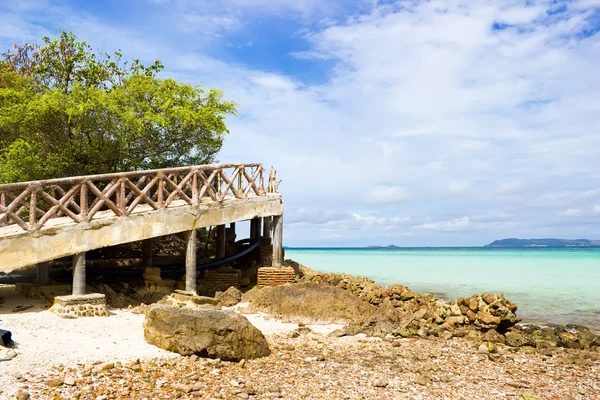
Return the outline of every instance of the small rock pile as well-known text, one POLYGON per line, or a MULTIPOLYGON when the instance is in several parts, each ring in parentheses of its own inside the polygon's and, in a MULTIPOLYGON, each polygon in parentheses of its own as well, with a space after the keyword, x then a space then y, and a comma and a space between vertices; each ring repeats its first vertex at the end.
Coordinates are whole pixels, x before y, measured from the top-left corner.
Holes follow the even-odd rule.
POLYGON ((472 324, 482 330, 488 330, 493 329, 501 332, 505 332, 522 320, 516 316, 517 305, 504 298, 504 295, 484 294, 481 295, 475 294, 469 298, 460 298, 451 306, 452 314, 464 316, 468 321, 467 323, 472 324))

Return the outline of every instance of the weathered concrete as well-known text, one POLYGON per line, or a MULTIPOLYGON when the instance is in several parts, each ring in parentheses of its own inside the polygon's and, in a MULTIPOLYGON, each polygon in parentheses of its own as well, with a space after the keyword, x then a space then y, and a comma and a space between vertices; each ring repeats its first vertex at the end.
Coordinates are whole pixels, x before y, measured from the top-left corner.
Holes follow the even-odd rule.
POLYGON ((152 267, 153 259, 153 239, 152 238, 144 240, 143 245, 143 257, 142 264, 144 268, 150 268, 152 267))
POLYGON ((265 238, 271 238, 272 225, 271 227, 271 225, 272 217, 264 217, 263 220, 263 228, 262 237, 265 238))
POLYGON ((251 220, 250 225, 250 238, 257 238, 261 237, 261 226, 262 222, 260 218, 255 218, 251 220))
POLYGON ((196 269, 197 231, 196 229, 193 229, 187 233, 186 254, 186 291, 192 293, 196 293, 197 269, 196 269))
POLYGON ((75 296, 81 296, 86 294, 86 281, 85 258, 85 251, 72 256, 73 285, 72 294, 75 296))
POLYGON ((229 198, 221 202, 202 202, 196 206, 191 206, 182 201, 180 206, 172 204, 169 208, 157 211, 146 205, 139 205, 129 217, 117 217, 111 212, 99 212, 93 221, 88 223, 76 223, 68 218, 54 218, 38 231, 26 232, 15 226, 0 227, 0 272, 9 272, 27 266, 104 247, 197 229, 202 227, 219 225, 261 217, 283 214, 283 203, 280 194, 262 196, 254 196, 243 199, 229 198))
POLYGON ((106 308, 106 299, 104 294, 96 293, 90 293, 92 294, 80 295, 58 296, 54 298, 54 304, 50 309, 50 311, 63 318, 93 317, 96 316, 109 316, 109 312, 106 308))
POLYGON ((225 257, 226 241, 226 226, 224 225, 218 225, 216 228, 216 258, 221 258, 225 257))
POLYGON ((272 222, 274 231, 273 232, 273 266, 278 267, 282 265, 284 260, 283 259, 283 215, 274 216, 272 222))
POLYGON ((35 283, 38 284, 43 285, 47 285, 49 282, 49 266, 48 262, 45 262, 37 264, 36 269, 36 278, 35 283))

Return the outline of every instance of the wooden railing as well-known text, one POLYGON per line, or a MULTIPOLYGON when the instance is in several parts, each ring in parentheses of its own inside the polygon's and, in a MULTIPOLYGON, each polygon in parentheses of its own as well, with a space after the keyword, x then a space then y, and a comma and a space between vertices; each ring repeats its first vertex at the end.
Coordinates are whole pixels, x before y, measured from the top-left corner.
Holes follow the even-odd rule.
MULTIPOLYGON (((52 218, 68 217, 75 222, 90 222, 99 211, 109 211, 113 214, 120 217, 129 215, 141 204, 149 206, 155 210, 164 209, 182 202, 173 203, 179 199, 190 205, 196 205, 204 201, 221 202, 228 196, 243 200, 249 196, 263 196, 265 193, 262 164, 213 164, 207 165, 74 177, 0 185, 0 226, 17 225, 25 231, 34 231, 40 229, 52 218)), ((268 188, 270 193, 276 191, 276 185, 270 182, 268 188)), ((274 181, 275 171, 271 171, 270 180, 274 181)))

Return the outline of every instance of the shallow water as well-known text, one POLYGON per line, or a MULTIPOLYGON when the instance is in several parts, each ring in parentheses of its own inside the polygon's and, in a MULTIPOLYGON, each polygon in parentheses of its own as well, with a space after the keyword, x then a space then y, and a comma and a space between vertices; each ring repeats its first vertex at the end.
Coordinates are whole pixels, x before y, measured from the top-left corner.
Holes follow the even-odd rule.
POLYGON ((600 248, 535 248, 513 249, 481 248, 411 248, 389 249, 343 248, 311 249, 286 248, 285 256, 318 271, 344 273, 369 277, 381 285, 404 284, 417 293, 428 292, 450 300, 483 292, 502 293, 519 306, 518 314, 525 322, 538 323, 578 323, 600 331, 600 248))

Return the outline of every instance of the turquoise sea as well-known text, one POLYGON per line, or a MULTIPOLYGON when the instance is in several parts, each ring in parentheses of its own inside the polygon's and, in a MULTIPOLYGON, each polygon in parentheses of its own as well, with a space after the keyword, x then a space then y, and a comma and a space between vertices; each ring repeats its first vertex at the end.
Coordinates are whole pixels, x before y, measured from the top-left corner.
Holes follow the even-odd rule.
POLYGON ((418 293, 428 292, 449 300, 484 292, 501 293, 520 307, 517 313, 527 323, 575 323, 587 326, 600 332, 600 248, 476 248, 285 248, 285 256, 318 271, 344 273, 369 277, 379 285, 403 284, 418 293))

